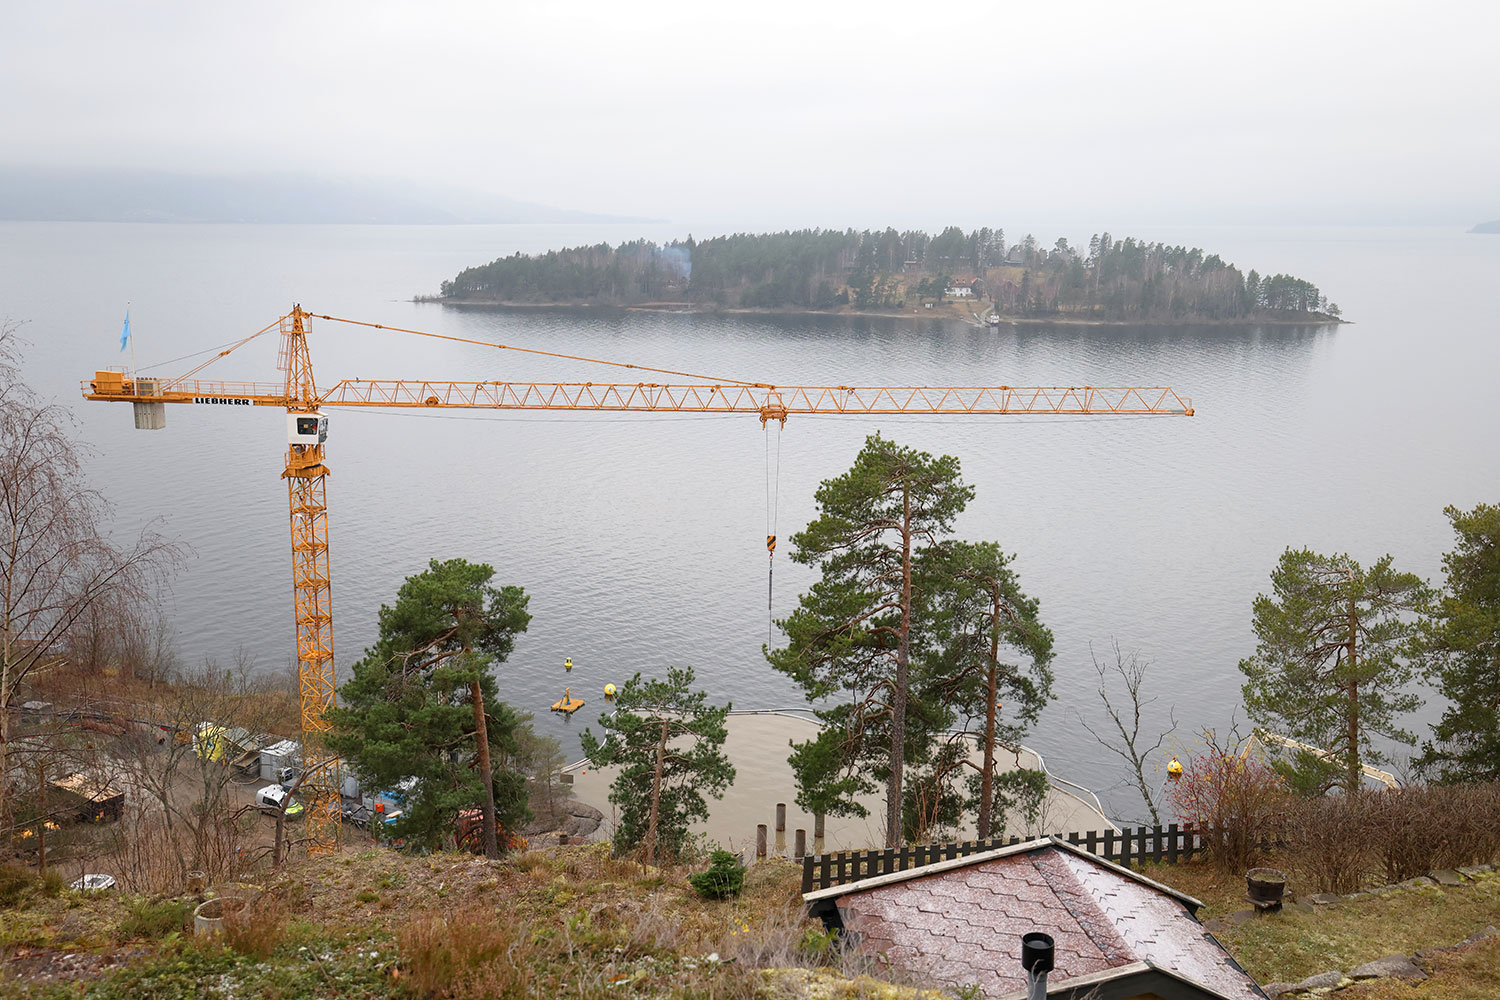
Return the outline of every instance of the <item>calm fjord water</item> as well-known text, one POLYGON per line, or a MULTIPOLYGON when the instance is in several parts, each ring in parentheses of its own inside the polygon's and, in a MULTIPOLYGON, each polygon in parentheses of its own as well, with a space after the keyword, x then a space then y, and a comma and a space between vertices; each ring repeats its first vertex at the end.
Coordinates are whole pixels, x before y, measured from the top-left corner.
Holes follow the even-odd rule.
MULTIPOLYGON (((1224 724, 1239 701, 1238 660, 1253 650, 1249 606, 1285 545, 1348 552, 1366 563, 1389 550, 1400 565, 1436 580, 1450 538, 1442 507, 1497 499, 1495 373, 1500 362, 1500 239, 1439 230, 1168 229, 1136 235, 1205 247, 1246 268, 1292 273, 1320 284, 1357 324, 1327 328, 979 328, 930 320, 463 311, 405 301, 466 266, 518 251, 686 232, 684 227, 353 227, 0 224, 0 316, 26 321, 31 382, 75 409, 93 475, 126 527, 156 518, 195 551, 176 579, 171 608, 185 662, 229 661, 242 646, 266 669, 282 669, 294 654, 280 412, 169 407, 165 432, 135 433, 127 406, 81 405, 76 385, 96 367, 122 363, 117 334, 128 299, 140 370, 175 375, 197 360, 154 365, 244 337, 299 302, 313 312, 724 377, 788 384, 1169 384, 1195 399, 1196 418, 794 418, 768 437, 753 417, 332 411, 329 489, 337 660, 346 669, 373 637, 376 608, 431 557, 484 560, 532 595, 533 625, 502 672, 503 693, 576 752, 575 734, 598 714, 602 684, 689 663, 712 694, 741 708, 795 707, 801 699, 761 658, 767 636, 767 451, 781 450, 776 532, 784 541, 811 518, 816 484, 845 470, 869 432, 959 459, 978 495, 957 526, 962 537, 1000 541, 1057 637, 1057 699, 1031 741, 1059 774, 1092 786, 1132 813, 1115 764, 1082 730, 1077 714, 1098 722, 1090 654, 1116 641, 1152 660, 1153 722, 1173 707, 1186 727, 1224 724), (590 702, 572 721, 545 712, 567 682, 590 702)), ((349 377, 628 381, 630 372, 316 322, 311 341, 320 382, 349 377)), ((204 373, 230 379, 277 380, 274 331, 204 373)), ((813 577, 784 556, 776 559, 775 615, 786 615, 813 577)))

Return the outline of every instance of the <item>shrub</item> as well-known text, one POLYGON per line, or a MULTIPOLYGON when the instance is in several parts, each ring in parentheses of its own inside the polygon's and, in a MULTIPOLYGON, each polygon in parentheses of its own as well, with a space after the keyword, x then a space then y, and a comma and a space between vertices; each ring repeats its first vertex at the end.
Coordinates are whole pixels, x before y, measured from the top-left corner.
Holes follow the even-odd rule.
POLYGON ((1282 777, 1259 759, 1218 744, 1211 733, 1204 733, 1207 751, 1191 758, 1180 779, 1174 785, 1169 795, 1181 819, 1197 827, 1210 860, 1227 871, 1241 873, 1261 861, 1274 838, 1281 832, 1290 797, 1282 777))
POLYGON ((709 869, 689 876, 689 882, 700 896, 707 899, 722 899, 739 895, 742 890, 745 878, 746 868, 733 853, 719 848, 711 852, 709 869))
POLYGON ((1401 881, 1439 869, 1491 862, 1500 850, 1500 787, 1493 784, 1452 784, 1384 791, 1370 795, 1372 815, 1368 833, 1389 882, 1401 881))
POLYGON ((12 865, 0 865, 0 908, 10 908, 20 903, 37 881, 35 877, 28 869, 12 865))
POLYGON ((1370 811, 1367 796, 1338 796, 1295 800, 1290 804, 1286 822, 1286 835, 1290 845, 1284 863, 1301 887, 1311 887, 1320 892, 1351 893, 1362 887, 1371 864, 1370 811))
POLYGON ((228 946, 243 955, 262 960, 270 957, 285 936, 289 915, 288 906, 277 896, 266 892, 242 909, 226 912, 223 919, 223 939, 228 946))
POLYGON ((517 995, 529 995, 536 948, 528 925, 505 924, 502 915, 475 907, 447 918, 431 915, 417 917, 399 930, 397 937, 402 969, 408 974, 411 987, 418 995, 439 1000, 517 995))
POLYGON ((137 899, 130 905, 130 911, 121 921, 118 927, 118 937, 122 940, 160 938, 170 933, 183 930, 191 914, 193 904, 187 901, 169 900, 153 903, 143 899, 137 899))

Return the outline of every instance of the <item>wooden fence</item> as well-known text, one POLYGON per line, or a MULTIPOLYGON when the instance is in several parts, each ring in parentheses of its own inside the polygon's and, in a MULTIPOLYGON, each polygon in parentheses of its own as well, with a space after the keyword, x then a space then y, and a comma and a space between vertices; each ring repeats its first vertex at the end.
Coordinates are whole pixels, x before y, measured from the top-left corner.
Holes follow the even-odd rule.
MULTIPOLYGON (((804 856, 801 889, 803 893, 984 852, 1021 843, 1023 839, 1014 837, 978 841, 910 846, 897 849, 850 851, 804 856)), ((1147 861, 1174 863, 1191 858, 1202 846, 1196 830, 1190 825, 1182 827, 1174 823, 1164 827, 1142 827, 1068 834, 1059 838, 1110 861, 1125 865, 1147 861)))

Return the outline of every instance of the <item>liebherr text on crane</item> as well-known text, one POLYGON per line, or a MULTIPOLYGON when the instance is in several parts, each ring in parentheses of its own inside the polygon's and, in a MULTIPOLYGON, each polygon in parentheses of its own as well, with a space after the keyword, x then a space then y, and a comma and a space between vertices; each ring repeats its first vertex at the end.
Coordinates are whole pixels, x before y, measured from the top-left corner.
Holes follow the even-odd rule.
POLYGON ((1164 386, 784 386, 583 357, 313 314, 297 305, 286 315, 180 376, 166 378, 102 369, 82 385, 88 400, 133 403, 137 429, 164 428, 166 403, 278 407, 286 410, 288 447, 283 477, 288 483, 303 748, 310 850, 316 853, 336 850, 341 807, 333 760, 323 747, 327 710, 334 702, 331 591, 328 557, 325 446, 329 425, 323 409, 335 407, 450 407, 504 410, 577 410, 615 412, 742 413, 784 423, 789 415, 1134 415, 1193 416, 1191 400, 1164 386), (343 379, 322 390, 315 383, 307 342, 308 321, 313 318, 544 356, 594 363, 690 380, 685 382, 573 383, 343 379), (278 368, 286 373, 278 384, 202 380, 196 377, 206 366, 274 328, 282 333, 278 368))

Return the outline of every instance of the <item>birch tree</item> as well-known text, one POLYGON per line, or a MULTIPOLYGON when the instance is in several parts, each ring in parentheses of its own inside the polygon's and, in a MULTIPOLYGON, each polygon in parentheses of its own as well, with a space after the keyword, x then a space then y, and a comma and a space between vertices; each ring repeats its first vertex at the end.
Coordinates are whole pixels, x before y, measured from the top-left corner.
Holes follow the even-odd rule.
MULTIPOLYGON (((179 549, 149 528, 120 543, 110 536, 111 509, 102 494, 90 485, 83 469, 83 450, 74 442, 72 417, 63 407, 42 401, 22 377, 18 323, 0 322, 0 789, 4 789, 12 707, 27 681, 39 671, 57 662, 73 631, 96 610, 145 600, 178 557, 179 549)), ((10 808, 0 791, 0 821, 10 808)))

